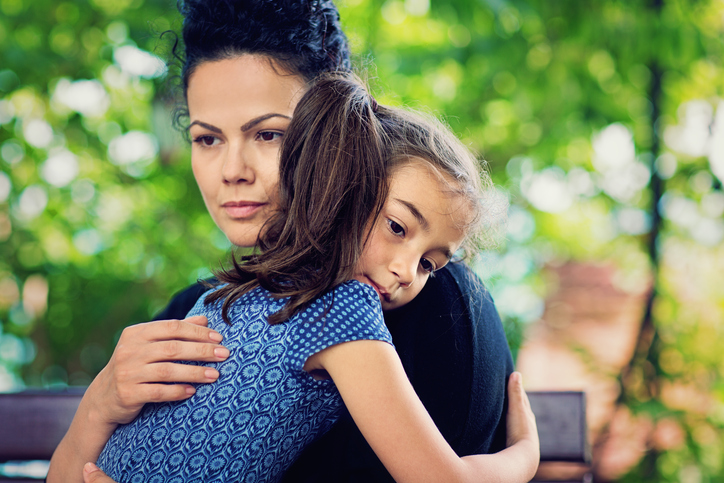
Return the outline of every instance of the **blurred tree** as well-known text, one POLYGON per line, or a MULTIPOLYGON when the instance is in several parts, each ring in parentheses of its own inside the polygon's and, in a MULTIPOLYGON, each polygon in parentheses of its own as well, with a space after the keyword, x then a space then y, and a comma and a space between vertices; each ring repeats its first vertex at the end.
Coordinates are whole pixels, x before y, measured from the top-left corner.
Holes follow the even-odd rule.
MULTIPOLYGON (((639 293, 654 283, 635 356, 622 375, 620 404, 653 423, 646 456, 622 481, 719 481, 724 479, 724 364, 721 357, 724 287, 720 275, 724 266, 724 68, 724 4, 719 0, 646 0, 597 2, 525 0, 339 0, 340 9, 355 52, 380 101, 429 109, 444 117, 454 130, 487 160, 501 199, 510 202, 504 247, 484 251, 472 263, 490 287, 505 321, 513 350, 519 346, 527 324, 541 317, 548 287, 541 274, 542 267, 570 260, 608 262, 617 268, 620 289, 639 293), (665 429, 681 438, 657 437, 665 429)), ((0 387, 85 383, 105 364, 121 327, 148 319, 176 291, 224 260, 229 244, 207 215, 192 178, 185 143, 170 129, 169 76, 164 67, 173 38, 158 35, 181 24, 170 0, 0 0, 0 387)))

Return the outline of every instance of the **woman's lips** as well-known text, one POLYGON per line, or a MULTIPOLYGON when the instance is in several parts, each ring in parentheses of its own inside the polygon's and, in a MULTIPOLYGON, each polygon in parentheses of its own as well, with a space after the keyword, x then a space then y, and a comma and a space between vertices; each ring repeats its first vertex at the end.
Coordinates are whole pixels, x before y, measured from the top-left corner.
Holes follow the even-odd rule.
POLYGON ((235 219, 242 219, 251 217, 263 207, 266 206, 266 203, 256 202, 228 202, 221 205, 229 217, 235 219))

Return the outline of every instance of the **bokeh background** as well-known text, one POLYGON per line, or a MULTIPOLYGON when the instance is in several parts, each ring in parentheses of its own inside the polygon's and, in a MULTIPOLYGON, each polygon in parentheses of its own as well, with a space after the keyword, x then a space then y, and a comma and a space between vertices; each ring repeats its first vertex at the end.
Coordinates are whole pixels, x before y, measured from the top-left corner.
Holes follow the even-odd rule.
MULTIPOLYGON (((553 0, 338 0, 342 18, 363 73, 381 102, 423 107, 441 115, 466 143, 487 159, 500 198, 509 200, 506 240, 470 261, 492 291, 528 389, 586 389, 595 481, 724 482, 724 192, 724 0, 553 0)), ((208 217, 191 174, 188 145, 169 126, 175 70, 166 67, 174 37, 160 33, 181 27, 172 0, 0 0, 0 390, 88 384, 108 359, 123 326, 149 320, 176 291, 206 275, 228 256, 229 243, 208 217)))

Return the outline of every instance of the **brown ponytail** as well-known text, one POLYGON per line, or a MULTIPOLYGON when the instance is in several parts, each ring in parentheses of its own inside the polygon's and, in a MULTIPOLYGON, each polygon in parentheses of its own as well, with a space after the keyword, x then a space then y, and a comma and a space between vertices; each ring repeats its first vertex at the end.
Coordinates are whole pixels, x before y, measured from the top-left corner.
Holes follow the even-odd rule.
POLYGON ((351 279, 367 235, 369 224, 381 210, 387 194, 385 161, 379 123, 372 108, 373 99, 353 74, 328 74, 316 81, 299 102, 284 138, 281 151, 278 211, 265 224, 259 236, 257 253, 242 258, 242 264, 233 259, 233 269, 219 271, 216 276, 225 286, 206 297, 206 304, 224 299, 222 315, 228 323, 228 310, 235 300, 254 287, 261 286, 279 298, 291 297, 284 309, 270 316, 269 324, 282 322, 337 285, 351 279))

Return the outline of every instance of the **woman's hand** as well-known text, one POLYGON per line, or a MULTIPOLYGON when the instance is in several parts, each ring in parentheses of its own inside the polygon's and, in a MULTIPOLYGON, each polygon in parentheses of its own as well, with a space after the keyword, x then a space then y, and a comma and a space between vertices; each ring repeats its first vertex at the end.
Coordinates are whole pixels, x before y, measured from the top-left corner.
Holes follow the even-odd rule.
POLYGON ((190 383, 213 383, 219 376, 218 371, 209 367, 175 363, 174 361, 191 361, 218 362, 226 359, 230 351, 219 344, 223 338, 219 333, 206 327, 208 321, 202 315, 182 320, 157 321, 130 326, 123 331, 110 360, 89 387, 84 398, 88 401, 99 423, 114 424, 124 424, 133 420, 145 403, 182 400, 194 395, 195 389, 190 383))
POLYGON ((86 463, 83 469, 83 479, 84 483, 117 483, 109 477, 93 463, 86 463))
POLYGON ((183 364, 174 361, 218 362, 227 359, 229 350, 220 345, 222 335, 206 327, 207 319, 201 315, 182 320, 157 321, 130 326, 124 330, 109 362, 89 386, 81 402, 68 431, 54 453, 51 461, 47 479, 48 483, 81 482, 81 470, 86 462, 95 461, 118 424, 128 423, 134 419, 145 403, 182 400, 191 396, 195 391, 191 383, 213 383, 220 374, 211 367, 183 364))
POLYGON ((512 447, 516 445, 520 448, 524 448, 524 458, 522 462, 528 469, 531 479, 537 470, 540 458, 540 445, 536 422, 528 397, 522 385, 522 374, 514 371, 509 377, 508 388, 508 394, 509 400, 506 424, 507 432, 507 447, 512 447))

